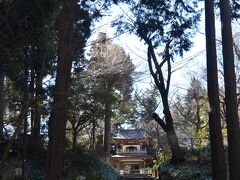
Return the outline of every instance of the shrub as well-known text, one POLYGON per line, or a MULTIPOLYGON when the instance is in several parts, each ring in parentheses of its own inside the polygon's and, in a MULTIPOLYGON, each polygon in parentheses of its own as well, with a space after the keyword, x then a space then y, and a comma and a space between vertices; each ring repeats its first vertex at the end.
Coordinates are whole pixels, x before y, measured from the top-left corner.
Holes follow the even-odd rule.
POLYGON ((100 173, 96 171, 91 171, 93 172, 88 173, 86 177, 86 180, 102 180, 103 179, 100 173))
POLYGON ((163 163, 160 166, 161 176, 162 174, 163 179, 170 179, 185 180, 204 179, 211 179, 211 170, 210 166, 206 165, 200 165, 195 162, 191 162, 187 161, 185 163, 178 165, 173 165, 168 162, 170 161, 163 163))
POLYGON ((189 150, 185 149, 185 156, 187 160, 184 163, 175 165, 171 164, 170 165, 170 160, 164 162, 159 165, 159 170, 161 174, 162 179, 171 179, 184 180, 205 179, 203 180, 211 179, 211 162, 210 151, 209 146, 208 146, 197 149, 191 149, 189 150))
POLYGON ((101 178, 104 180, 117 180, 119 177, 119 173, 108 163, 100 159, 94 154, 85 153, 80 150, 79 151, 78 148, 73 151, 69 150, 65 155, 64 170, 64 175, 65 179, 75 179, 81 175, 82 176, 88 176, 93 177, 94 175, 101 174, 101 178))

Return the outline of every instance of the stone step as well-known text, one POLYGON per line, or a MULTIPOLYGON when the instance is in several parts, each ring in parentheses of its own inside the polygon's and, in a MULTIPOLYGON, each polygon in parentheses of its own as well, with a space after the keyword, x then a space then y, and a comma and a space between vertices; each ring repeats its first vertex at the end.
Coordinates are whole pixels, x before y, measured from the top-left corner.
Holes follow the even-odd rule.
POLYGON ((126 174, 128 175, 123 175, 122 180, 152 180, 154 179, 150 176, 142 174, 126 174))

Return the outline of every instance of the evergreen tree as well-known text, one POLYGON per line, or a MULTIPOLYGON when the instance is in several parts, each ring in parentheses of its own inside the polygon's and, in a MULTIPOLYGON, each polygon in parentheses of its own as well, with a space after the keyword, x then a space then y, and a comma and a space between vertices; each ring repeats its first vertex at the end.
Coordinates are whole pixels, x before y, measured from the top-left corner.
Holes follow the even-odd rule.
POLYGON ((173 126, 173 120, 169 106, 168 97, 171 79, 171 65, 175 55, 183 55, 183 52, 189 50, 192 44, 190 39, 194 33, 194 29, 199 21, 200 14, 197 10, 197 2, 181 1, 177 0, 170 3, 164 0, 159 0, 155 1, 130 1, 126 2, 130 7, 129 12, 133 13, 126 17, 122 16, 112 24, 116 26, 119 33, 126 32, 134 33, 147 44, 147 56, 150 72, 159 91, 162 99, 163 109, 163 113, 165 117, 165 122, 157 113, 153 113, 153 117, 161 126, 165 131, 172 153, 172 162, 178 163, 184 160, 183 154, 179 146, 178 139, 173 126), (163 67, 167 67, 167 72, 164 76, 163 67), (156 53, 158 47, 162 47, 158 49, 161 53, 156 53))
MULTIPOLYGON (((181 128, 189 137, 190 138, 192 137, 201 139, 202 138, 206 138, 207 114, 207 93, 203 86, 202 87, 202 82, 197 78, 194 75, 191 79, 190 86, 188 87, 186 95, 181 99, 179 96, 173 106, 173 116, 175 117, 176 121, 175 120, 176 125, 180 126, 180 130, 181 128)), ((198 141, 199 147, 202 143, 198 141)))
POLYGON ((89 70, 92 75, 96 76, 96 82, 99 86, 102 91, 108 96, 105 100, 105 120, 104 118, 105 124, 104 142, 105 152, 105 156, 106 160, 109 160, 110 154, 111 130, 112 106, 114 102, 114 96, 112 99, 111 97, 116 89, 118 89, 122 96, 122 101, 126 102, 130 99, 130 95, 132 88, 132 75, 134 68, 134 66, 129 56, 125 52, 123 48, 119 46, 112 43, 107 37, 105 33, 100 33, 97 39, 91 49, 91 57, 90 61, 89 70))
POLYGON ((90 28, 92 21, 101 16, 101 11, 108 8, 108 1, 83 1, 69 0, 61 1, 59 10, 56 21, 57 37, 57 64, 56 81, 54 91, 54 100, 51 111, 49 121, 49 140, 48 149, 47 172, 47 179, 52 180, 56 179, 57 180, 61 179, 64 148, 65 143, 65 139, 66 127, 67 120, 69 89, 72 65, 77 63, 76 59, 83 56, 85 44, 90 35, 91 30, 90 28))

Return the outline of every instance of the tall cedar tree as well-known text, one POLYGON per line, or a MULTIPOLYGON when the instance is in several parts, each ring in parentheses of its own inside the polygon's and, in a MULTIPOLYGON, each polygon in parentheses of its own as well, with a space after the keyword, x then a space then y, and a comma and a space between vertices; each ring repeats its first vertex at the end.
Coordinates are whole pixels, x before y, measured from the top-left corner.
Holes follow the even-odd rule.
POLYGON ((219 91, 218 84, 218 80, 217 61, 216 52, 215 31, 215 27, 214 4, 214 0, 205 1, 205 14, 206 20, 205 24, 206 32, 206 38, 207 60, 207 80, 208 88, 209 110, 209 118, 210 140, 211 149, 212 165, 212 173, 213 179, 226 179, 226 172, 225 165, 224 150, 221 130, 220 109, 219 91))
MULTIPOLYGON (((35 52, 39 51, 41 45, 43 45, 42 41, 42 37, 46 35, 45 31, 47 26, 46 24, 52 16, 52 13, 56 2, 53 0, 42 0, 41 2, 23 0, 19 1, 1 1, 0 4, 0 41, 1 77, 0 84, 1 88, 0 101, 1 123, 3 118, 4 106, 4 99, 3 95, 4 83, 4 75, 14 83, 14 90, 21 92, 19 96, 21 100, 14 98, 14 106, 19 108, 19 103, 15 102, 21 102, 20 107, 23 107, 28 98, 29 94, 25 94, 28 92, 29 72, 32 72, 33 66, 37 66, 41 68, 46 66, 42 66, 43 56, 47 58, 46 54, 42 51, 38 54, 35 52), (36 65, 36 60, 38 60, 38 65, 36 65)), ((26 145, 27 121, 27 110, 24 110, 24 140, 26 145)), ((25 176, 26 158, 26 146, 24 146, 22 154, 23 164, 23 177, 25 176)), ((14 119, 12 126, 18 125, 14 128, 17 135, 22 128, 22 124, 14 119)), ((5 152, 3 154, 1 163, 4 164, 8 154, 8 148, 4 148, 5 152)), ((13 135, 7 146, 10 147, 16 135, 13 135)), ((9 114, 15 114, 18 110, 11 111, 11 109, 8 105, 9 114)), ((36 148, 34 152, 38 152, 38 148, 36 148)), ((35 145, 36 139, 32 141, 35 145)), ((8 122, 12 119, 8 117, 8 122)), ((32 108, 34 103, 31 103, 32 108)), ((41 126, 38 126, 39 131, 41 126)), ((2 128, 2 122, 1 124, 1 130, 2 128)), ((40 131, 38 133, 40 136, 40 131)), ((5 96, 7 96, 6 92, 5 96)))
MULTIPOLYGON (((1 1, 0 4, 1 11, 0 16, 0 28, 1 33, 0 37, 1 61, 2 65, 1 72, 5 74, 14 84, 16 88, 20 89, 24 92, 30 78, 26 76, 25 69, 27 68, 29 72, 31 72, 31 82, 30 84, 34 86, 34 78, 35 72, 39 78, 41 73, 41 78, 36 79, 42 79, 43 77, 42 73, 43 69, 46 69, 47 60, 49 61, 48 53, 49 49, 49 41, 46 37, 48 33, 46 30, 49 29, 49 22, 52 16, 53 11, 55 8, 56 1, 52 0, 42 0, 41 2, 22 0, 20 1, 1 1), (26 77, 28 79, 27 81, 25 81, 26 77)), ((34 129, 34 138, 39 137, 40 133, 40 118, 38 115, 38 123, 32 123, 32 125, 38 124, 38 126, 31 126, 32 129, 34 129)), ((36 94, 36 96, 40 95, 40 86, 42 86, 41 82, 36 84, 36 88, 32 88, 31 94, 36 94), (37 91, 36 93, 33 91, 37 91)), ((41 105, 36 105, 42 103, 35 103, 34 107, 39 111, 41 105)), ((37 142, 35 138, 33 143, 37 142)), ((27 76, 29 76, 30 73, 27 73, 27 76)), ((39 115, 39 113, 35 113, 39 115)))
POLYGON ((100 33, 98 38, 93 46, 92 45, 91 51, 90 70, 96 78, 97 80, 96 84, 100 82, 101 90, 105 92, 106 97, 104 101, 105 109, 105 115, 104 119, 105 123, 104 136, 105 159, 109 160, 110 155, 111 135, 111 124, 112 110, 112 106, 116 98, 112 95, 117 88, 119 90, 122 96, 123 101, 129 100, 132 88, 132 74, 134 70, 134 66, 129 56, 125 52, 123 48, 117 45, 112 43, 105 33, 100 33))
POLYGON ((68 96, 68 87, 71 73, 72 61, 73 39, 74 27, 75 14, 77 6, 75 0, 64 0, 62 3, 62 8, 59 13, 56 24, 58 33, 58 52, 57 69, 56 82, 54 94, 54 101, 49 121, 49 142, 48 149, 47 174, 47 180, 60 180, 62 172, 62 165, 64 149, 65 137, 65 132, 67 116, 67 109, 66 104, 68 96))
POLYGON ((49 143, 48 148, 47 173, 47 179, 52 180, 61 180, 63 157, 65 141, 66 126, 68 107, 68 98, 71 72, 71 68, 74 61, 75 68, 82 59, 84 53, 84 49, 86 42, 90 35, 90 26, 93 20, 97 18, 101 17, 101 10, 107 10, 110 1, 105 0, 101 1, 87 1, 67 0, 63 0, 56 20, 57 38, 57 46, 58 44, 57 53, 57 68, 56 83, 54 91, 54 100, 53 105, 50 116, 49 123, 49 143))
POLYGON ((174 127, 168 99, 171 77, 171 65, 175 54, 182 56, 184 51, 188 51, 192 44, 190 40, 194 32, 194 30, 200 17, 200 14, 197 10, 197 1, 193 1, 193 2, 177 0, 169 2, 165 0, 147 1, 127 1, 126 3, 129 5, 131 14, 127 17, 123 15, 119 17, 120 18, 112 23, 116 25, 119 33, 126 32, 134 33, 148 45, 147 52, 147 56, 150 72, 159 91, 162 99, 163 109, 163 113, 165 117, 165 122, 157 113, 153 113, 152 117, 158 122, 165 131, 172 153, 172 163, 179 163, 184 160, 184 156, 179 146, 178 139, 174 127), (160 57, 157 57, 156 49, 160 47, 160 57), (167 73, 164 75, 163 67, 167 67, 167 73))
POLYGON ((98 119, 102 120, 104 115, 104 110, 103 105, 99 102, 95 96, 94 89, 94 83, 91 78, 85 78, 86 74, 88 74, 87 69, 86 72, 82 72, 72 77, 71 81, 69 101, 69 104, 68 119, 70 127, 68 126, 69 127, 72 134, 72 149, 76 149, 75 148, 77 144, 77 138, 79 134, 83 129, 91 124, 92 124, 92 137, 90 140, 90 146, 92 150, 95 150, 95 141, 96 143, 95 134, 95 128, 98 123, 98 119))
POLYGON ((239 179, 240 175, 239 167, 240 165, 240 140, 239 142, 240 136, 240 132, 238 116, 237 102, 236 85, 236 78, 234 66, 233 45, 232 33, 231 22, 231 12, 230 7, 229 0, 220 0, 220 11, 222 27, 222 42, 224 73, 225 92, 226 114, 227 127, 228 141, 229 163, 229 167, 230 179, 235 180, 239 179))

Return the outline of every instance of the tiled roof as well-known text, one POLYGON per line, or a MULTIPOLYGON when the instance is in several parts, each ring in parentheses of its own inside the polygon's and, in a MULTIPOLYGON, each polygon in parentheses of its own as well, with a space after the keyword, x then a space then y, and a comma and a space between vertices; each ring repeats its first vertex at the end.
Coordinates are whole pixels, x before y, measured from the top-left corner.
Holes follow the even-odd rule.
POLYGON ((127 130, 121 129, 123 130, 119 130, 113 137, 113 139, 144 139, 145 137, 143 131, 139 129, 135 129, 127 130))

